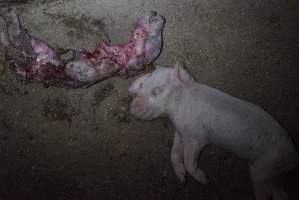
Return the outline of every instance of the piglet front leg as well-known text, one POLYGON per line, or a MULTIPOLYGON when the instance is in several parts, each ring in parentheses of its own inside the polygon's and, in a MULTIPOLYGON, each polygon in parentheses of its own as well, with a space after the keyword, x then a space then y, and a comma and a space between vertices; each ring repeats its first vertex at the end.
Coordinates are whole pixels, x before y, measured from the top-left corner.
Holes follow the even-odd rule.
POLYGON ((208 180, 204 172, 199 168, 198 163, 199 156, 202 150, 206 145, 207 144, 204 139, 200 142, 196 141, 191 138, 187 138, 183 136, 178 132, 176 131, 174 135, 174 140, 171 152, 171 159, 176 175, 181 182, 184 183, 186 182, 186 174, 187 172, 195 179, 199 182, 203 184, 207 184, 208 180))
POLYGON ((184 163, 185 167, 188 172, 194 179, 203 184, 207 184, 208 182, 208 180, 204 171, 200 169, 200 167, 198 165, 198 161, 200 154, 203 149, 207 144, 207 140, 203 139, 199 141, 193 138, 189 138, 188 136, 185 136, 183 140, 184 144, 184 163))
POLYGON ((174 137, 173 145, 171 151, 171 159, 172 163, 175 173, 179 180, 183 183, 185 183, 186 179, 186 172, 187 174, 184 164, 184 147, 183 142, 178 132, 175 132, 174 137))

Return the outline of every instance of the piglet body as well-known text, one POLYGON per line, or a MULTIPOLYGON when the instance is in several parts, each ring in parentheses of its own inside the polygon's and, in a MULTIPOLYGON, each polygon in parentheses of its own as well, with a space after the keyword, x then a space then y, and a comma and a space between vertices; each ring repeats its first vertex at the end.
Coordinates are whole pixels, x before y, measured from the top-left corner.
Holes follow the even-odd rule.
POLYGON ((45 41, 31 36, 21 24, 16 14, 11 10, 6 13, 5 17, 0 17, 0 46, 6 50, 6 61, 14 67, 17 74, 26 80, 41 82, 45 84, 60 87, 70 87, 74 88, 91 85, 95 83, 116 75, 126 78, 134 76, 142 72, 147 64, 151 63, 159 55, 162 45, 162 31, 164 19, 153 11, 145 13, 143 16, 139 17, 136 23, 129 42, 122 44, 115 44, 111 45, 105 42, 98 44, 96 48, 93 52, 89 52, 83 49, 77 51, 71 50, 73 57, 68 59, 63 59, 61 55, 57 54, 45 41))
POLYGON ((150 120, 162 115, 168 116, 174 124, 176 130, 171 154, 171 158, 176 174, 181 181, 185 181, 185 176, 187 172, 193 176, 196 180, 202 183, 208 183, 206 175, 198 166, 198 158, 202 149, 208 144, 211 143, 218 145, 234 153, 250 162, 250 171, 255 190, 255 195, 257 200, 281 199, 288 199, 280 181, 283 172, 294 168, 298 164, 299 158, 294 145, 290 137, 274 118, 261 108, 251 103, 238 99, 213 88, 197 83, 193 79, 185 69, 178 64, 173 68, 158 68, 152 73, 144 76, 136 80, 129 89, 136 97, 131 104, 130 113, 139 119, 150 120))

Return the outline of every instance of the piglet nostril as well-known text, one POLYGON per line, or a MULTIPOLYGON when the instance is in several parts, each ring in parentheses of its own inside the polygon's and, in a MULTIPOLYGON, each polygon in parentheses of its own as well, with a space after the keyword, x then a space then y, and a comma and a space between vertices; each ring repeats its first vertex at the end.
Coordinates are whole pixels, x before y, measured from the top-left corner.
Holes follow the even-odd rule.
POLYGON ((131 103, 128 108, 128 111, 129 115, 134 115, 135 110, 134 112, 134 106, 133 108, 131 103))
POLYGON ((133 101, 129 106, 128 109, 128 114, 132 116, 136 119, 136 115, 137 117, 139 112, 140 113, 139 107, 135 104, 137 103, 133 101))
POLYGON ((128 117, 130 120, 134 119, 138 119, 136 117, 136 115, 134 110, 135 109, 130 106, 128 110, 128 117))
POLYGON ((132 85, 131 88, 130 86, 128 90, 130 94, 133 94, 134 92, 133 87, 132 89, 132 85))

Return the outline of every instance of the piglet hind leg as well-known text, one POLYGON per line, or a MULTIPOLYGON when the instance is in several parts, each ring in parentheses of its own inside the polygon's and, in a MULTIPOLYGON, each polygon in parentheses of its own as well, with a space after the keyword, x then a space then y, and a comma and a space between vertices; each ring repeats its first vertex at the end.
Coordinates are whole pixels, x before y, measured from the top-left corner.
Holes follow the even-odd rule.
POLYGON ((253 183, 255 196, 256 200, 286 200, 289 198, 288 197, 284 189, 282 181, 282 175, 283 171, 289 170, 288 165, 287 163, 277 160, 273 160, 273 159, 274 158, 269 155, 265 156, 263 156, 257 159, 254 163, 250 165, 250 173, 252 180, 253 183), (285 169, 278 169, 277 165, 279 165, 283 164, 285 169))
POLYGON ((6 23, 3 17, 0 16, 0 47, 3 48, 9 45, 10 45, 7 31, 6 23))
MULTIPOLYGON (((27 57, 28 58, 33 56, 33 51, 31 45, 31 37, 27 32, 27 31, 22 25, 17 14, 15 13, 13 9, 7 9, 7 11, 3 14, 4 20, 5 18, 6 26, 5 30, 6 32, 6 36, 8 43, 15 47, 19 52, 22 52, 23 56, 27 57)), ((17 56, 11 55, 15 58, 17 56)))
POLYGON ((14 43, 21 32, 21 26, 19 18, 16 13, 15 13, 13 9, 9 8, 8 8, 3 16, 4 16, 5 20, 6 20, 7 28, 9 34, 9 38, 10 42, 14 43))
POLYGON ((200 169, 199 165, 199 158, 200 154, 204 148, 207 144, 206 140, 205 139, 199 140, 201 141, 195 140, 193 139, 195 138, 185 138, 183 139, 184 143, 184 164, 186 169, 191 176, 197 181, 203 184, 207 184, 208 182, 207 176, 206 175, 204 171, 200 169))
POLYGON ((186 174, 187 172, 184 165, 184 148, 182 139, 177 131, 176 133, 175 131, 173 145, 171 151, 171 159, 174 170, 176 175, 181 182, 184 183, 186 182, 186 174))

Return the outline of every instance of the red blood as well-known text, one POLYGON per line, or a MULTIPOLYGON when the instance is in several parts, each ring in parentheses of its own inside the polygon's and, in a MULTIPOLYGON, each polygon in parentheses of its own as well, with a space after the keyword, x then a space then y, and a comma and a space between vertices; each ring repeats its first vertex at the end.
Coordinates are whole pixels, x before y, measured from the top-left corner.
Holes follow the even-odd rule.
POLYGON ((23 65, 16 65, 16 69, 18 74, 26 78, 39 80, 49 84, 62 86, 67 85, 72 86, 86 84, 91 84, 86 82, 98 82, 98 75, 105 77, 105 74, 112 77, 111 71, 115 71, 123 78, 127 78, 142 71, 145 65, 152 61, 157 56, 161 49, 161 31, 164 21, 161 16, 157 16, 154 12, 150 12, 140 18, 137 22, 134 30, 128 43, 111 45, 105 42, 98 44, 95 50, 92 52, 82 49, 78 51, 76 57, 72 60, 65 61, 45 42, 36 38, 31 38, 31 44, 33 51, 35 54, 30 62, 23 65), (152 48, 146 52, 146 44, 148 49, 152 48), (153 37, 159 38, 153 41, 153 37), (79 81, 86 81, 83 83, 79 81), (68 68, 68 74, 66 71, 68 68))

